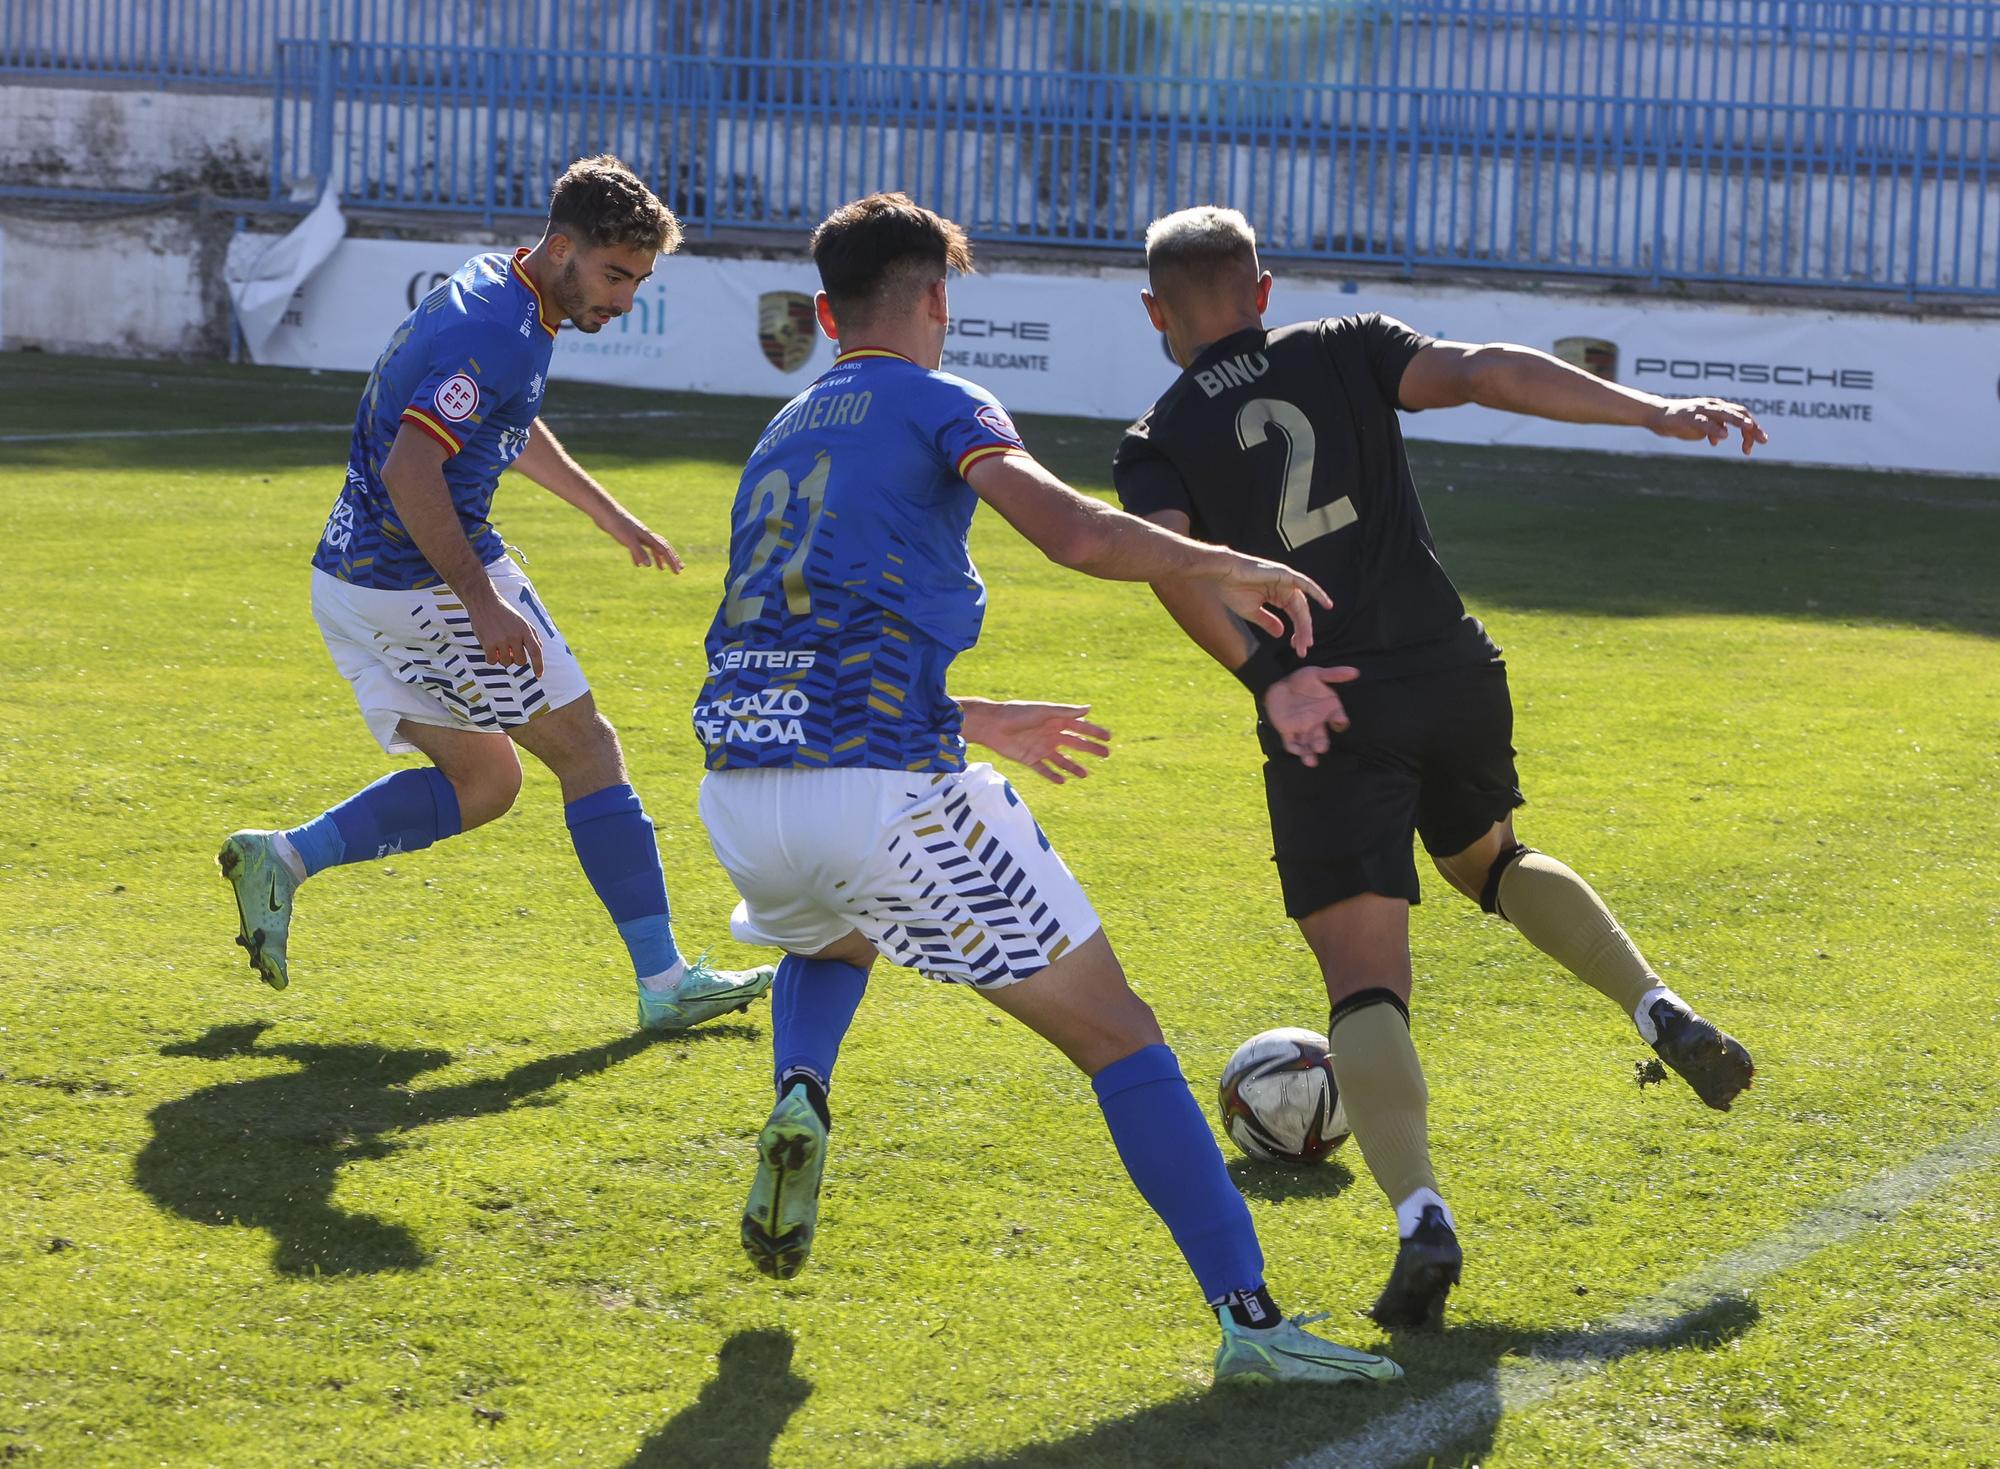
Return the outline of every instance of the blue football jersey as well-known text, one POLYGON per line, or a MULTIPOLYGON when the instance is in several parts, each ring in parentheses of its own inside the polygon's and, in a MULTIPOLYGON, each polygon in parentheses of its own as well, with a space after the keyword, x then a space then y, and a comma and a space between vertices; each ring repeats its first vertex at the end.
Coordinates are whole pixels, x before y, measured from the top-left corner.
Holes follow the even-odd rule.
POLYGON ((483 565, 499 559, 506 548, 488 518, 500 474, 522 452, 539 409, 558 325, 521 266, 526 248, 509 257, 501 252, 475 257, 429 294, 396 330, 370 374, 356 418, 345 482, 313 559, 314 567, 355 585, 393 590, 437 586, 442 581, 402 526, 381 478, 381 469, 404 421, 433 437, 450 452, 442 468, 461 527, 483 565))
POLYGON ((966 765, 960 712, 945 690, 948 665, 977 639, 985 607, 985 589, 968 553, 967 532, 978 500, 962 476, 974 462, 1022 446, 1002 405, 981 387, 886 351, 864 349, 847 353, 770 422, 749 459, 734 504, 726 594, 706 640, 708 674, 693 715, 711 769, 790 767, 954 771, 966 765))

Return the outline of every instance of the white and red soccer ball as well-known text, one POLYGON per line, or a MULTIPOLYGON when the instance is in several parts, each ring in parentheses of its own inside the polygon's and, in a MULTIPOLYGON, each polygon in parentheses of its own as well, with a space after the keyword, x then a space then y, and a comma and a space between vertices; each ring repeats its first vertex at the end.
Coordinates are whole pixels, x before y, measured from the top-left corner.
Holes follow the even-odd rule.
POLYGON ((1326 1037, 1304 1028, 1287 1027, 1265 1031, 1242 1044, 1225 1067, 1218 1092, 1222 1124, 1234 1142, 1250 1157, 1302 1166, 1322 1161, 1348 1137, 1350 1131, 1335 1084, 1326 1037))

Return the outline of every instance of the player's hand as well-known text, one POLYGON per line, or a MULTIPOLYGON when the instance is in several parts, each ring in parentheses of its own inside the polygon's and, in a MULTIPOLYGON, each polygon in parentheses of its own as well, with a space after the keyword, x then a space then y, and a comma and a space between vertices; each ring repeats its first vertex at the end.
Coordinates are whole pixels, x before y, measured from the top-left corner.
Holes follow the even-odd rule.
POLYGON ((1742 433, 1742 453, 1749 456, 1754 445, 1770 442, 1768 436, 1749 411, 1740 405, 1712 397, 1665 400, 1645 425, 1657 435, 1687 441, 1706 441, 1713 446, 1728 440, 1732 426, 1742 433))
POLYGON ((1312 621, 1308 599, 1329 610, 1333 600, 1312 580, 1282 564, 1235 553, 1223 553, 1229 558, 1221 581, 1220 596, 1233 614, 1277 637, 1285 637, 1286 628, 1272 608, 1282 611, 1290 623, 1290 642, 1295 654, 1303 658, 1312 645, 1312 621))
POLYGON ((619 509, 601 524, 601 528, 628 551, 635 566, 669 569, 678 575, 683 569, 683 562, 672 546, 628 512, 619 509))
POLYGON ((542 675, 544 666, 542 645, 536 630, 528 620, 496 596, 488 606, 477 610, 468 607, 473 633, 479 642, 485 660, 499 667, 511 668, 527 663, 538 678, 542 675))
POLYGON ((1350 666, 1322 667, 1307 666, 1296 670, 1269 686, 1262 697, 1265 717, 1281 738, 1287 751, 1311 768, 1330 747, 1331 736, 1349 728, 1349 720, 1335 687, 1360 677, 1357 669, 1350 666))
POLYGON ((998 701, 967 708, 963 732, 966 739, 1022 764, 1053 784, 1064 784, 1066 776, 1087 777, 1089 769, 1064 751, 1073 751, 1096 758, 1108 758, 1110 731, 1083 719, 1091 706, 1009 701, 998 701))

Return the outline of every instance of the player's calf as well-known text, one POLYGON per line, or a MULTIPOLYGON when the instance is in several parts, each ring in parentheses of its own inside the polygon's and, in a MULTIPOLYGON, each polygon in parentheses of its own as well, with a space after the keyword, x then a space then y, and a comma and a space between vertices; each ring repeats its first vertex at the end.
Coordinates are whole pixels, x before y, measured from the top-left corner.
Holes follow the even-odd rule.
POLYGON ((1438 1191, 1428 1149, 1427 1118, 1428 1091, 1410 1034, 1407 1008, 1393 991, 1378 988, 1349 993, 1333 1006, 1329 1024, 1329 1054, 1346 1114, 1370 1171, 1397 1211, 1400 1246, 1389 1280, 1370 1313, 1387 1330, 1439 1327, 1448 1293, 1459 1281, 1462 1258, 1449 1210, 1438 1191))
POLYGON ((1701 1017, 1664 985, 1588 883, 1563 862, 1516 843, 1495 858, 1478 897, 1483 908, 1510 921, 1536 947, 1619 1005, 1660 1058, 1691 1085, 1705 1105, 1727 1111, 1735 1097, 1751 1085, 1755 1068, 1744 1046, 1701 1017))

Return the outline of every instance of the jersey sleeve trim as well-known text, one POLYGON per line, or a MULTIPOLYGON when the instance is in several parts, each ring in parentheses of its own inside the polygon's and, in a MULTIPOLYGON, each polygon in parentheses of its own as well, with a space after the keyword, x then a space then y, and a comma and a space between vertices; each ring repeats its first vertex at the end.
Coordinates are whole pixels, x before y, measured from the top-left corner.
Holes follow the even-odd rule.
POLYGON ((984 459, 994 455, 1012 452, 1025 452, 1019 444, 990 444, 972 448, 960 457, 957 463, 956 470, 960 478, 964 478, 966 472, 971 466, 984 459))
POLYGON ((454 456, 462 451, 463 444, 439 423, 414 407, 406 407, 400 418, 414 424, 426 432, 446 448, 454 456))
POLYGON ((545 303, 540 293, 521 265, 529 250, 525 247, 516 251, 511 264, 511 271, 529 293, 535 303, 538 323, 552 339, 558 335, 558 323, 551 320, 545 303))

